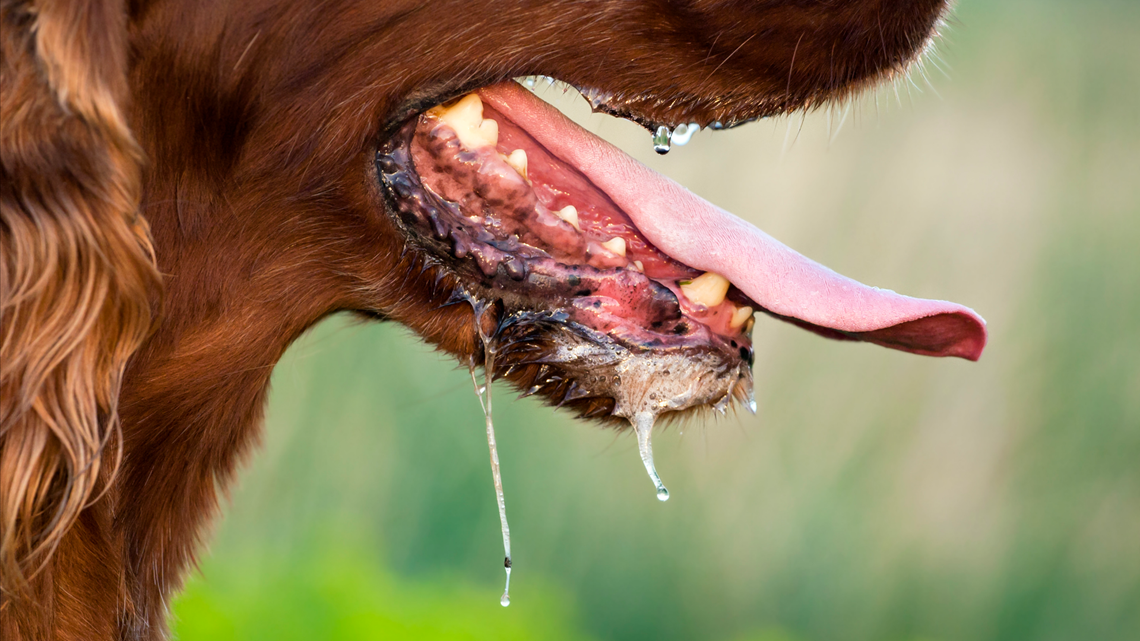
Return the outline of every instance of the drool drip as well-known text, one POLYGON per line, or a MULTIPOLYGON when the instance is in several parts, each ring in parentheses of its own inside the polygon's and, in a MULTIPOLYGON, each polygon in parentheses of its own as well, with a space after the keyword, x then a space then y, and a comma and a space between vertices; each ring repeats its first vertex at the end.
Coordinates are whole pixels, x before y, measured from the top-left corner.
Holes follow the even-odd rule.
POLYGON ((655 468, 653 457, 651 441, 652 431, 655 421, 655 415, 649 412, 638 412, 630 421, 637 435, 639 452, 647 472, 657 491, 657 497, 659 501, 668 501, 669 493, 659 476, 655 468))
POLYGON ((483 324, 483 309, 479 306, 475 306, 476 325, 479 329, 479 335, 484 347, 484 384, 480 386, 476 377, 474 359, 469 366, 473 385, 485 416, 485 422, 493 479, 501 525, 504 551, 505 587, 500 602, 504 608, 510 605, 509 588, 512 565, 510 546, 510 533, 505 508, 505 502, 492 415, 492 388, 495 352, 492 338, 484 333, 483 324))
POLYGON ((657 128, 653 136, 653 146, 656 153, 663 155, 669 152, 671 147, 671 141, 672 133, 668 127, 662 125, 657 128))

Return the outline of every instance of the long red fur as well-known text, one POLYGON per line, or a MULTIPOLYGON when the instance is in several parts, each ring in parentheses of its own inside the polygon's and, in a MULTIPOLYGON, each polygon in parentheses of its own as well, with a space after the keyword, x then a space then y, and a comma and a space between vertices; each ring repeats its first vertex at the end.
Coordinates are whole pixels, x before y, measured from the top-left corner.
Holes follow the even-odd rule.
POLYGON ((444 305, 455 281, 409 249, 384 209, 372 168, 372 154, 393 125, 443 97, 515 76, 541 74, 612 93, 611 110, 643 122, 731 121, 820 106, 901 71, 927 45, 946 7, 946 0, 855 0, 837 4, 786 0, 600 0, 521 3, 514 1, 245 0, 241 2, 4 0, 0 160, 2 338, 0 425, 0 636, 6 639, 153 639, 165 637, 168 599, 180 586, 239 464, 257 442, 271 369, 292 341, 327 315, 344 310, 403 323, 440 348, 466 359, 476 347, 469 308, 444 305))

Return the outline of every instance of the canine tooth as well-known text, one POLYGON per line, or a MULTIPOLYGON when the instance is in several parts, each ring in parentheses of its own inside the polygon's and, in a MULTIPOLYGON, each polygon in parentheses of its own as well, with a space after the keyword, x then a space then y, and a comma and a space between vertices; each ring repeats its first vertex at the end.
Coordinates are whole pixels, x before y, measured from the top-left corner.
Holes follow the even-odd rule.
POLYGON ((731 328, 736 329, 740 328, 751 318, 754 311, 749 305, 735 308, 729 324, 731 328))
POLYGON ((724 301, 730 283, 726 278, 713 272, 707 272, 689 281, 681 281, 680 286, 683 293, 691 302, 709 307, 714 307, 724 301))
POLYGON ((626 242, 624 238, 620 237, 614 237, 608 241, 601 243, 601 246, 613 253, 622 256, 626 256, 626 242))
POLYGON ((568 205, 560 210, 554 212, 559 218, 573 226, 577 231, 581 231, 579 224, 578 214, 576 208, 572 205, 568 205))
POLYGON ((520 174, 524 179, 528 179, 527 170, 528 169, 527 156, 525 150, 517 149, 506 157, 506 162, 520 174))
POLYGON ((465 148, 471 150, 487 146, 494 146, 498 141, 498 125, 496 121, 482 118, 483 110, 482 102, 477 94, 471 93, 463 97, 450 107, 442 109, 437 115, 441 120, 455 131, 460 142, 465 148))

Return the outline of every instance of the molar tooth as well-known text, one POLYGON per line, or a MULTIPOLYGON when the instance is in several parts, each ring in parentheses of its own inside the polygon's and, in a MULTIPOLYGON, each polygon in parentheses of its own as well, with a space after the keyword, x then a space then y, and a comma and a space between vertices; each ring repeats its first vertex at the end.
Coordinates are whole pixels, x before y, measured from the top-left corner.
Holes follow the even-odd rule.
POLYGON ((752 318, 754 311, 749 305, 735 308, 729 324, 732 329, 740 329, 748 320, 752 318))
POLYGON ((730 283, 726 278, 713 272, 707 272, 690 281, 680 281, 680 287, 683 293, 691 302, 709 307, 714 307, 724 301, 730 283))
POLYGON ((560 210, 554 212, 559 218, 573 226, 577 231, 581 231, 579 224, 578 214, 576 208, 572 205, 568 205, 560 210))
POLYGON ((613 253, 622 256, 626 256, 626 242, 624 238, 620 237, 614 237, 608 241, 601 243, 601 246, 613 253))
POLYGON ((519 149, 515 149, 510 155, 506 157, 506 162, 520 174, 525 179, 529 180, 527 171, 528 167, 527 156, 525 150, 519 149))

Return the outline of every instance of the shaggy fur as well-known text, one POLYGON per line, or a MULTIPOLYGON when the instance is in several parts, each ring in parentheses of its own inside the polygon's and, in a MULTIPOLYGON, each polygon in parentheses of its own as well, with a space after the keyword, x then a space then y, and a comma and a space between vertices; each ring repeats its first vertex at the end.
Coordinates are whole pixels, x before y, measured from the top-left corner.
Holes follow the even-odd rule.
MULTIPOLYGON (((328 1, 2 0, 0 186, 2 345, 0 352, 0 635, 5 639, 162 639, 168 599, 179 587, 240 460, 256 442, 271 369, 291 341, 328 314, 344 310, 403 323, 440 348, 468 361, 477 342, 470 307, 452 304, 456 277, 406 245, 385 209, 371 161, 376 149, 406 118, 445 98, 513 76, 542 74, 613 95, 605 109, 645 124, 738 122, 833 101, 903 69, 927 45, 946 7, 945 0, 547 0, 332 0, 328 1)), ((559 403, 566 384, 519 357, 495 371, 559 403)), ((519 352, 542 348, 517 327, 519 352)))

